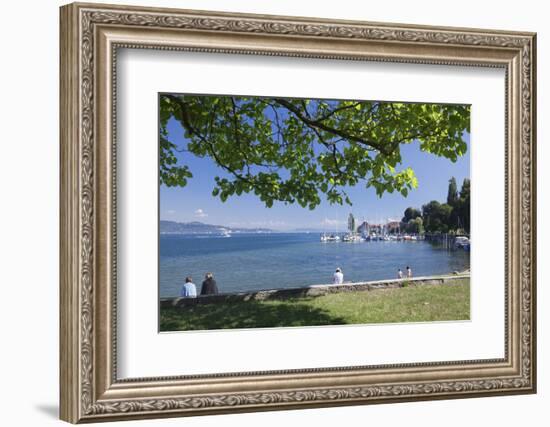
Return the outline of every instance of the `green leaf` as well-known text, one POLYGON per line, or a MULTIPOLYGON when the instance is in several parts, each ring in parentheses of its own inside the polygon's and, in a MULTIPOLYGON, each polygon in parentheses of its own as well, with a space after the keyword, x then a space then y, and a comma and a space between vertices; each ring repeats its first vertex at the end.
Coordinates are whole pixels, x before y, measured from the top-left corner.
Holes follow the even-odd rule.
POLYGON ((248 193, 254 194, 269 207, 277 202, 294 203, 312 209, 321 203, 321 192, 330 203, 352 203, 351 198, 342 195, 346 188, 362 183, 373 188, 379 197, 386 193, 398 191, 406 197, 409 191, 418 187, 418 181, 412 169, 407 168, 398 173, 398 165, 408 160, 401 155, 401 145, 409 143, 415 138, 419 141, 421 150, 454 161, 466 153, 467 145, 464 139, 470 127, 470 107, 461 105, 388 103, 384 102, 358 101, 313 100, 225 96, 180 95, 166 95, 160 98, 160 142, 159 153, 160 185, 184 187, 192 175, 182 160, 192 156, 209 159, 219 167, 220 175, 212 194, 224 201, 233 196, 248 193), (168 133, 170 119, 179 123, 184 142, 181 147, 176 144, 177 139, 168 133))

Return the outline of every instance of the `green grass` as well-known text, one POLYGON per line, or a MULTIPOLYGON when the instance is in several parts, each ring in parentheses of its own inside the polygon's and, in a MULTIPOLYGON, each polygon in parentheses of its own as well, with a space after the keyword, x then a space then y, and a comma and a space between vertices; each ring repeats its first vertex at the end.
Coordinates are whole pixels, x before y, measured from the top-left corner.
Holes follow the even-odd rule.
POLYGON ((327 325, 378 323, 440 321, 451 320, 468 320, 470 316, 470 286, 469 279, 460 279, 452 284, 411 286, 400 288, 369 291, 344 292, 315 297, 292 298, 284 300, 242 301, 229 303, 197 305, 190 307, 161 309, 160 331, 219 329, 327 325))

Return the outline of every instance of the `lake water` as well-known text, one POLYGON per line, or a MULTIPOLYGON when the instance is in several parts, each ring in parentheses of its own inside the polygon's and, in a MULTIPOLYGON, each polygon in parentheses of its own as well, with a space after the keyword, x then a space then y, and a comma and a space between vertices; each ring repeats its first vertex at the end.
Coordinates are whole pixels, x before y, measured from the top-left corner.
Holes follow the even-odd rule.
POLYGON ((199 291, 205 272, 213 272, 220 292, 231 292, 291 287, 331 283, 333 273, 337 267, 342 268, 345 281, 366 281, 396 278, 398 267, 404 271, 409 264, 415 276, 433 275, 465 270, 470 266, 469 253, 459 250, 452 251, 425 241, 384 241, 351 243, 341 242, 320 243, 318 233, 274 233, 270 234, 234 234, 228 238, 210 235, 188 235, 164 234, 160 236, 160 297, 178 296, 186 276, 191 275, 199 291))

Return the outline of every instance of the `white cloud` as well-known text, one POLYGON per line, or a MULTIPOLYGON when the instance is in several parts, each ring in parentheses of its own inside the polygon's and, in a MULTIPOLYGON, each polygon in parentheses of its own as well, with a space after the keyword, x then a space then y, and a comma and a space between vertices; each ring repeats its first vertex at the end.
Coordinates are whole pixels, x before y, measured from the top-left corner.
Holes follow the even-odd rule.
POLYGON ((196 211, 195 209, 194 216, 197 218, 204 218, 208 216, 203 210, 204 209, 197 209, 196 211))
POLYGON ((342 225, 346 224, 346 221, 342 220, 325 218, 321 221, 321 225, 332 226, 342 225))

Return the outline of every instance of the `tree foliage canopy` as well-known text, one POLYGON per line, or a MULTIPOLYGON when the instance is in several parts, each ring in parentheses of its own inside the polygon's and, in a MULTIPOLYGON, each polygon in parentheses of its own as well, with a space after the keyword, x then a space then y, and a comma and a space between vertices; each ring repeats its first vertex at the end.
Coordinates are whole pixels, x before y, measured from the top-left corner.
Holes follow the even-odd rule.
POLYGON ((425 229, 429 232, 442 232, 446 233, 449 229, 449 225, 452 207, 446 203, 441 204, 437 201, 432 201, 422 206, 423 217, 425 229))
POLYGON ((448 193, 447 198, 447 204, 448 204, 453 207, 457 204, 458 200, 458 196, 457 185, 455 177, 452 177, 449 181, 448 193))
POLYGON ((471 182, 469 178, 465 178, 463 182, 456 207, 457 215, 460 224, 466 231, 470 231, 470 186, 471 182))
POLYGON ((418 216, 409 220, 408 222, 404 224, 404 231, 415 234, 421 234, 424 232, 423 221, 422 217, 418 216))
POLYGON ((422 206, 421 219, 419 210, 412 207, 406 208, 402 222, 407 232, 415 232, 409 226, 414 219, 420 219, 425 231, 432 233, 463 232, 470 232, 470 179, 465 178, 459 193, 456 190, 456 180, 453 176, 449 181, 449 188, 448 192, 447 203, 443 203, 433 200, 422 206))
POLYGON ((408 207, 404 212, 404 217, 403 215, 402 221, 403 223, 407 223, 412 219, 423 216, 420 210, 412 207, 408 207))
POLYGON ((360 184, 374 188, 379 196, 387 192, 397 191, 404 195, 417 186, 417 180, 412 168, 398 169, 401 159, 401 146, 419 140, 421 150, 456 161, 468 149, 463 137, 465 131, 469 132, 469 106, 432 104, 414 104, 359 101, 344 101, 224 96, 166 95, 160 97, 160 183, 169 186, 184 186, 193 175, 187 164, 179 164, 176 152, 184 152, 194 156, 211 158, 225 173, 216 177, 212 193, 223 201, 234 194, 255 193, 269 208, 276 201, 299 204, 312 209, 320 203, 323 194, 330 203, 352 203, 344 188, 360 184), (168 138, 167 123, 173 117, 183 126, 186 145, 180 148, 168 138))

